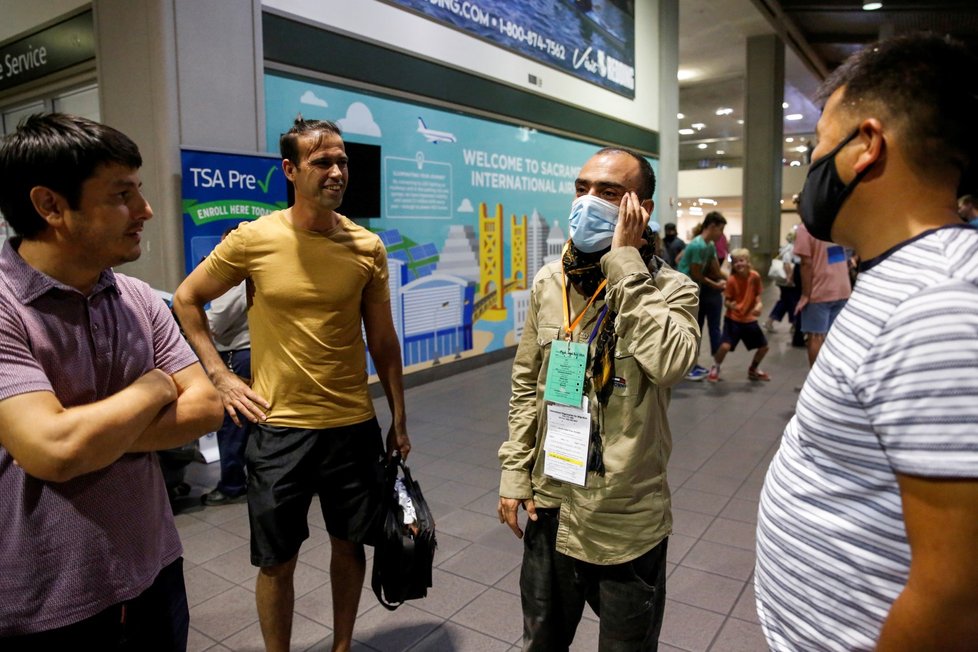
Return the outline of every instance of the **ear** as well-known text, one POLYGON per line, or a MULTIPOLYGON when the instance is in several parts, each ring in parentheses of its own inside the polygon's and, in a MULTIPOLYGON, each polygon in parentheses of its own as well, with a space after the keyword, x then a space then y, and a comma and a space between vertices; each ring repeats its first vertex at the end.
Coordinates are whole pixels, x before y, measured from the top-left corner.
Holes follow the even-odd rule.
POLYGON ((288 159, 282 159, 282 165, 283 173, 289 181, 294 183, 296 170, 296 166, 288 159))
POLYGON ((648 199, 641 202, 641 207, 650 215, 652 214, 654 207, 654 203, 652 199, 648 199))
POLYGON ((858 174, 880 159, 884 155, 886 144, 883 134, 883 129, 879 120, 875 118, 870 118, 863 121, 859 127, 859 141, 862 146, 853 165, 854 171, 858 174))
POLYGON ((30 194, 31 201, 38 214, 47 222, 49 226, 55 226, 63 223, 65 211, 68 209, 68 203, 61 194, 45 186, 36 186, 31 189, 30 194))

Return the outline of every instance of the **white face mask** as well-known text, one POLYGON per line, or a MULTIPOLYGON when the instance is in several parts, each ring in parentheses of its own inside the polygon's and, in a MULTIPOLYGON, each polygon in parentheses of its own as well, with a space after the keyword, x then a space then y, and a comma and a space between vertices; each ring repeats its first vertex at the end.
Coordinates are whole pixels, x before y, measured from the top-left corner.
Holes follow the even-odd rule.
POLYGON ((581 252, 592 253, 600 251, 610 246, 612 241, 619 214, 619 206, 593 195, 586 194, 579 197, 573 202, 569 219, 570 236, 573 243, 581 252))

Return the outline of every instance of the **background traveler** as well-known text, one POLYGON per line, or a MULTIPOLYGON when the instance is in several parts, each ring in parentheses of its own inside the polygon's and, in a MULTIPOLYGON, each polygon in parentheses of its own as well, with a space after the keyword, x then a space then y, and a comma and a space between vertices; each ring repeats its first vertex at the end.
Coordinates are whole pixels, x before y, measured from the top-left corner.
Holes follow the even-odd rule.
MULTIPOLYGON (((715 355, 721 341, 721 320, 723 304, 723 291, 726 283, 725 276, 721 271, 715 243, 723 234, 727 221, 719 212, 711 211, 705 217, 699 228, 699 232, 684 250, 677 267, 679 271, 693 279, 699 286, 699 311, 697 315, 697 324, 701 330, 706 322, 709 334, 711 356, 715 355)), ((700 381, 707 376, 708 370, 697 363, 687 375, 687 380, 700 381)))

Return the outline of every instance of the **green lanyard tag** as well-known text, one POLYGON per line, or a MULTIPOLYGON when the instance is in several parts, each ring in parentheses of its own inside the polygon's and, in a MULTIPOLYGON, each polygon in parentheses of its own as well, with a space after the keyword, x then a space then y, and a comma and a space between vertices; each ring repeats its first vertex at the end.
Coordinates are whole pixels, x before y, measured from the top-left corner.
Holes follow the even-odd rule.
POLYGON ((544 398, 547 401, 575 407, 581 407, 588 351, 588 344, 579 342, 555 340, 551 344, 544 398))

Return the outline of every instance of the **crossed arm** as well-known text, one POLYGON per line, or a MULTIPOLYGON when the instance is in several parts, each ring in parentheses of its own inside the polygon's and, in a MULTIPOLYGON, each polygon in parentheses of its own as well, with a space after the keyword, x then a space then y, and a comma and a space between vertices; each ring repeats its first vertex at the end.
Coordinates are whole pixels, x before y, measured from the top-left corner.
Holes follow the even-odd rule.
POLYGON ((110 465, 126 453, 165 449, 177 446, 219 426, 221 419, 219 399, 199 364, 194 363, 171 376, 157 369, 149 371, 123 390, 91 404, 65 408, 52 392, 44 391, 29 392, 0 401, 0 443, 28 474, 46 481, 63 482, 110 465))

